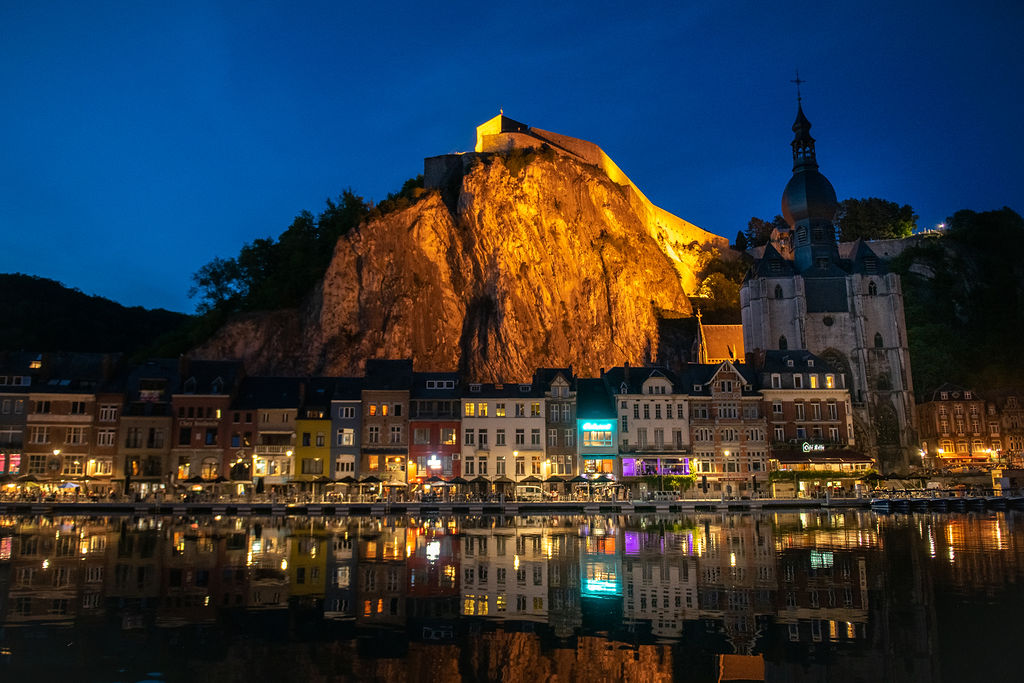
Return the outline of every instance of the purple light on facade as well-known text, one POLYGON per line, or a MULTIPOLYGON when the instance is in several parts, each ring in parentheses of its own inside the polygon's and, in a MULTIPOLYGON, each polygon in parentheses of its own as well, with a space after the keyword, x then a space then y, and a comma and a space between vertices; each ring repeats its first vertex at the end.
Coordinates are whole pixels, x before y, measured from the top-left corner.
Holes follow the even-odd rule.
POLYGON ((622 459, 622 476, 629 477, 636 476, 636 462, 634 458, 622 459))

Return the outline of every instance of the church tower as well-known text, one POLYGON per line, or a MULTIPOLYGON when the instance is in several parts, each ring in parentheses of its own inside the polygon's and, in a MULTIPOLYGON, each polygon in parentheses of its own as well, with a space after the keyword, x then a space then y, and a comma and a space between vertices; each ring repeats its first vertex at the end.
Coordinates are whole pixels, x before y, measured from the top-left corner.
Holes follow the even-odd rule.
POLYGON ((745 350, 756 358, 761 350, 804 349, 820 357, 846 376, 846 386, 850 388, 856 447, 877 461, 882 472, 905 471, 910 464, 919 460, 914 429, 914 402, 900 277, 889 271, 867 242, 837 244, 835 218, 838 204, 833 186, 819 170, 810 125, 798 98, 798 111, 792 131, 793 174, 782 195, 782 213, 792 230, 793 256, 784 255, 769 242, 755 261, 741 288, 740 297, 745 350))
POLYGON ((792 127, 795 137, 791 144, 793 152, 793 175, 784 190, 781 207, 783 216, 794 232, 795 266, 800 273, 812 267, 825 268, 839 260, 835 233, 834 220, 838 206, 835 191, 826 177, 818 171, 814 144, 815 140, 810 134, 811 125, 802 110, 802 103, 798 103, 797 117, 792 127))

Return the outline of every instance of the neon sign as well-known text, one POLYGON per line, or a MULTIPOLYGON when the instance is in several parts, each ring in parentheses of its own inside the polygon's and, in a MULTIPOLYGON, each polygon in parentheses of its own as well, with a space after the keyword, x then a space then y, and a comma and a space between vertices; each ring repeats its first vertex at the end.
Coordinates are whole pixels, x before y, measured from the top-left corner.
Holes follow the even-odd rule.
POLYGON ((443 466, 441 462, 436 455, 431 455, 427 461, 427 466, 431 469, 439 469, 443 466))
POLYGON ((804 442, 802 445, 802 452, 806 453, 813 452, 821 452, 825 450, 824 444, 815 444, 804 442))
POLYGON ((613 426, 611 422, 605 423, 585 422, 582 426, 582 430, 606 431, 611 430, 613 426))

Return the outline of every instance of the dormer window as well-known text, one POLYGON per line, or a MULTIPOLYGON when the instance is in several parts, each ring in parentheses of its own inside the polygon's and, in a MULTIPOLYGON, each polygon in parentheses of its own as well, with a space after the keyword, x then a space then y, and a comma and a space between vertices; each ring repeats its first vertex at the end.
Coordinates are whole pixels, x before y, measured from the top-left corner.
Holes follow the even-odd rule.
POLYGON ((529 392, 531 389, 531 385, 529 384, 520 384, 519 387, 520 391, 526 393, 524 392, 529 392))
POLYGON ((473 392, 477 393, 481 391, 481 384, 475 383, 474 384, 470 384, 470 391, 473 392))
POLYGON ((964 398, 969 400, 972 399, 972 392, 970 391, 965 391, 964 394, 964 398))
POLYGON ((184 384, 184 389, 185 393, 195 393, 197 383, 195 377, 189 377, 184 384))
POLYGON ((799 374, 794 374, 793 376, 794 388, 798 389, 803 388, 803 376, 799 374))
POLYGON ((786 366, 790 368, 794 367, 794 361, 791 359, 787 359, 786 364, 786 366))
POLYGON ((698 384, 694 384, 693 387, 693 391, 700 393, 702 389, 702 385, 698 384))
POLYGON ((619 393, 622 394, 627 394, 629 393, 627 384, 624 381, 622 384, 621 382, 619 393))
POLYGON ((211 394, 217 394, 222 393, 224 385, 224 380, 218 376, 213 382, 211 386, 211 394))
POLYGON ((814 360, 812 359, 808 359, 807 362, 807 366, 810 367, 814 367, 814 360))
POLYGON ((944 391, 940 393, 940 399, 943 400, 948 400, 948 396, 949 398, 948 392, 944 391))

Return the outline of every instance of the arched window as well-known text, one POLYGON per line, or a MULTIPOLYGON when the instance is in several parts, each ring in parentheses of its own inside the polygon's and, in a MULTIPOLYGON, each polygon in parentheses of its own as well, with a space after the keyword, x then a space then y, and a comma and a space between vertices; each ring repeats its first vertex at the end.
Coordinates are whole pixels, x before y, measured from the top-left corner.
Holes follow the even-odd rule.
POLYGON ((780 284, 775 285, 774 293, 775 299, 783 299, 783 290, 780 284))
POLYGON ((788 350, 788 344, 787 340, 785 336, 780 336, 778 344, 779 350, 788 350))
POLYGON ((869 281, 868 288, 868 293, 871 297, 877 295, 878 291, 877 284, 873 281, 869 281))
POLYGON ((874 339, 874 344, 875 348, 883 348, 883 339, 880 333, 876 333, 874 339))

